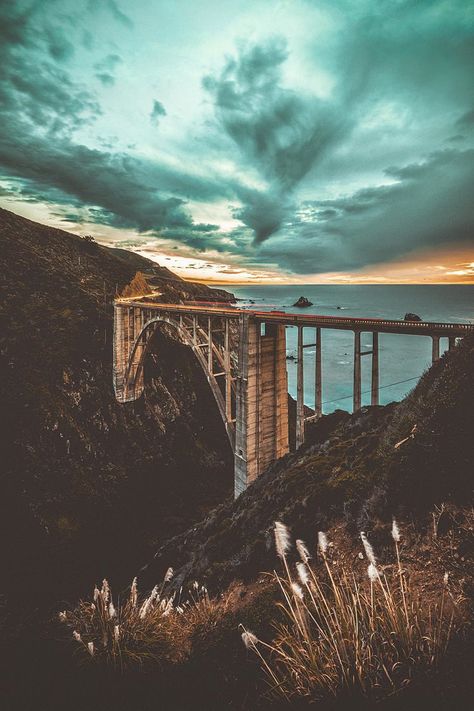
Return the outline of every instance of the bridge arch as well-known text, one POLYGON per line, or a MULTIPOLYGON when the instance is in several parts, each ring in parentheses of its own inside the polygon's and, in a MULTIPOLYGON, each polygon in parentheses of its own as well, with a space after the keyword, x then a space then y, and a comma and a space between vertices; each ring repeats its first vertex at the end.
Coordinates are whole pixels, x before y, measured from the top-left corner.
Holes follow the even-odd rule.
MULTIPOLYGON (((122 402, 134 401, 141 396, 145 388, 144 373, 145 358, 150 349, 152 337, 162 324, 170 326, 176 331, 182 343, 191 348, 205 375, 223 421, 231 447, 235 448, 235 419, 232 415, 235 408, 233 397, 234 390, 232 374, 232 359, 229 346, 228 326, 226 324, 224 342, 220 347, 212 337, 212 323, 208 324, 210 330, 205 334, 197 319, 187 324, 182 319, 166 313, 155 314, 148 318, 140 318, 138 324, 135 313, 133 316, 133 332, 130 331, 130 313, 123 330, 128 331, 128 352, 123 362, 120 374, 114 366, 114 383, 117 399, 122 402), (217 379, 220 375, 225 378, 224 393, 217 379), (222 369, 217 373, 213 370, 216 361, 222 369), (204 335, 208 337, 204 344, 199 341, 204 335)), ((118 359, 114 358, 114 364, 118 359)))

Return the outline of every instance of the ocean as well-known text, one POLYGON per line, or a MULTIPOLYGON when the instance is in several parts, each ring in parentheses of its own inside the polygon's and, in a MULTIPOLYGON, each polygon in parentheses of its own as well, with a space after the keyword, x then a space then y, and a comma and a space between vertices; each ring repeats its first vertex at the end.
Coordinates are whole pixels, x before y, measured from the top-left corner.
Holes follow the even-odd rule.
MULTIPOLYGON (((407 311, 416 313, 424 320, 429 321, 474 323, 474 285, 331 285, 239 286, 227 285, 226 289, 242 300, 237 305, 242 308, 347 316, 402 319, 407 311), (291 306, 301 296, 307 297, 315 305, 300 310, 291 306)), ((416 384, 418 379, 431 363, 431 341, 430 337, 386 334, 379 334, 380 387, 380 404, 401 400, 416 384)), ((352 410, 353 346, 353 333, 349 331, 322 330, 322 383, 323 413, 329 413, 337 409, 352 410)), ((314 349, 306 348, 304 352, 305 376, 305 404, 314 408, 314 349)), ((362 358, 362 405, 370 404, 370 375, 371 357, 362 358)), ((296 361, 287 360, 289 393, 296 398, 296 361)), ((290 326, 287 330, 287 355, 296 356, 297 329, 290 326)), ((362 334, 362 350, 371 349, 371 334, 362 334)), ((305 343, 314 343, 314 330, 307 328, 305 332, 305 343)), ((442 338, 439 351, 444 352, 448 346, 447 339, 442 338)))

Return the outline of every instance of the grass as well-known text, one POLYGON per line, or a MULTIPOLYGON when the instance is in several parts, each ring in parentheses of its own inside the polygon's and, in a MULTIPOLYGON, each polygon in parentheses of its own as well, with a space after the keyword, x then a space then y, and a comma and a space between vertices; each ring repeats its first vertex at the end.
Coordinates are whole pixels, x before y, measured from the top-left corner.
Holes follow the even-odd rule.
POLYGON ((136 578, 132 583, 127 596, 114 602, 109 583, 104 579, 101 589, 95 588, 92 600, 80 601, 74 610, 59 612, 59 619, 71 629, 73 638, 85 654, 93 658, 123 669, 134 665, 149 662, 177 661, 176 655, 179 648, 176 636, 180 626, 175 624, 175 619, 180 610, 174 606, 174 597, 162 594, 167 582, 166 575, 161 588, 155 587, 145 599, 139 599, 136 578))
POLYGON ((295 542, 300 558, 293 570, 287 559, 291 543, 287 528, 278 521, 275 525, 276 549, 282 562, 284 574, 272 573, 281 593, 279 605, 285 616, 285 621, 275 626, 275 637, 270 644, 262 641, 245 628, 242 635, 243 643, 257 655, 270 684, 271 693, 291 700, 302 697, 315 702, 348 694, 377 700, 401 690, 418 676, 435 668, 446 652, 451 638, 455 617, 455 604, 448 591, 447 577, 440 581, 439 601, 430 605, 418 589, 414 589, 400 559, 399 545, 401 536, 398 525, 394 520, 392 530, 397 562, 390 572, 382 572, 366 534, 361 534, 368 574, 361 577, 360 565, 353 568, 338 561, 324 533, 320 533, 316 565, 302 540, 295 542))
POLYGON ((67 627, 83 658, 110 665, 122 671, 151 664, 156 667, 184 661, 190 652, 193 632, 198 628, 206 630, 215 626, 226 613, 231 592, 218 598, 211 598, 206 588, 195 581, 185 595, 182 590, 178 594, 168 591, 173 571, 169 568, 161 585, 156 587, 145 597, 139 596, 136 579, 134 579, 126 596, 114 601, 108 581, 104 580, 100 589, 95 587, 91 600, 81 600, 73 610, 59 612, 59 621, 67 627))
MULTIPOLYGON (((233 681, 233 699, 250 692, 259 696, 266 678, 270 696, 305 705, 335 699, 357 703, 358 699, 376 702, 403 691, 407 687, 428 688, 447 672, 444 657, 461 626, 466 598, 460 581, 456 584, 457 546, 452 543, 442 545, 438 529, 446 529, 447 506, 437 509, 431 549, 395 522, 377 528, 376 546, 373 537, 361 532, 358 553, 344 528, 334 532, 335 545, 323 531, 318 533, 316 550, 310 550, 301 539, 294 542, 285 524, 275 523, 275 543, 283 571, 270 573, 251 586, 237 583, 220 596, 211 598, 206 588, 195 582, 186 590, 177 590, 170 569, 162 583, 145 596, 139 594, 135 580, 125 594, 115 599, 106 580, 89 599, 82 601, 73 609, 59 614, 80 661, 111 666, 121 672, 145 667, 167 679, 172 667, 181 674, 208 675, 212 669, 233 681), (240 645, 237 630, 240 621, 243 641, 265 671, 262 677, 257 665, 249 665, 240 645), (440 564, 433 568, 422 563, 434 555, 440 564), (382 566, 377 548, 383 560, 391 562, 382 566), (249 628, 259 632, 260 640, 249 628)), ((472 511, 452 522, 457 532, 463 524, 472 532, 472 511)), ((453 650, 445 661, 450 666, 457 656, 453 650)))

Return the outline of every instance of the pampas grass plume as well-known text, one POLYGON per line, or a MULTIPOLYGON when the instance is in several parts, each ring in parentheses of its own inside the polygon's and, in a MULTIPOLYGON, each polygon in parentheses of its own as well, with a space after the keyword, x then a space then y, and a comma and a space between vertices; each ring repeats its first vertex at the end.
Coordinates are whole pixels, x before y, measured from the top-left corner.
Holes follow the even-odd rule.
POLYGON ((379 577, 379 573, 375 565, 371 562, 368 567, 368 576, 370 580, 372 583, 376 582, 379 577))
POLYGON ((291 586, 292 590, 295 596, 301 600, 303 600, 304 596, 303 591, 301 587, 298 583, 292 581, 291 586))
POLYGON ((274 530, 275 538, 275 542, 277 553, 280 557, 280 558, 284 558, 289 550, 291 545, 290 541, 290 537, 288 529, 282 522, 276 521, 274 530))
POLYGON ((318 544, 320 551, 323 555, 325 555, 327 551, 329 545, 326 533, 319 531, 318 534, 318 544))
POLYGON ((254 648, 259 641, 259 639, 252 632, 248 631, 244 631, 241 636, 243 642, 247 649, 249 649, 254 648))
POLYGON ((392 524, 392 528, 391 532, 393 540, 397 543, 400 541, 401 536, 400 535, 400 531, 397 522, 395 518, 393 518, 392 524))
POLYGON ((375 556, 374 551, 366 536, 365 532, 361 532, 360 535, 364 548, 366 556, 370 563, 371 563, 375 568, 377 564, 375 556))
POLYGON ((307 585, 309 581, 309 575, 308 570, 306 566, 303 562, 297 562, 296 565, 297 570, 298 574, 300 580, 303 585, 307 585))
POLYGON ((299 539, 297 540, 296 541, 296 547, 302 562, 306 564, 311 558, 311 556, 304 542, 300 539, 299 539))

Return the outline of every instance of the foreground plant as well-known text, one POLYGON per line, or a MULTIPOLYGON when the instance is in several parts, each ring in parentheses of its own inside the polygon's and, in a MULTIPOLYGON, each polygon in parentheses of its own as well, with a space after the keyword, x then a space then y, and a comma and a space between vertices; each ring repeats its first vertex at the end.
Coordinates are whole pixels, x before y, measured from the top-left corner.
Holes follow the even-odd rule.
POLYGON ((104 661, 122 669, 134 665, 141 665, 148 662, 158 663, 179 661, 186 655, 190 627, 196 619, 205 620, 217 614, 215 610, 221 606, 209 598, 206 588, 194 583, 185 601, 177 600, 174 594, 164 592, 174 572, 169 568, 161 586, 156 586, 146 598, 139 598, 136 577, 132 582, 129 592, 125 599, 114 602, 109 584, 104 580, 101 589, 95 588, 92 600, 80 602, 74 610, 59 612, 59 620, 71 629, 73 638, 87 656, 104 661))
POLYGON ((354 571, 342 563, 334 567, 328 556, 329 541, 323 531, 318 534, 319 566, 312 565, 309 551, 301 540, 296 545, 300 559, 293 574, 287 558, 291 543, 288 531, 279 521, 275 525, 276 550, 283 563, 284 575, 273 573, 282 595, 282 602, 278 603, 288 621, 276 626, 276 636, 271 644, 264 643, 248 630, 244 630, 242 638, 245 645, 257 654, 270 682, 272 691, 289 699, 301 696, 316 700, 337 696, 344 692, 377 698, 390 694, 406 686, 417 673, 434 667, 445 653, 450 639, 454 615, 446 612, 446 585, 440 583, 442 590, 437 605, 430 605, 413 590, 400 562, 399 545, 401 533, 395 520, 392 529, 397 561, 393 575, 387 576, 379 568, 374 551, 365 534, 360 534, 368 563, 367 578, 361 582, 354 571))

